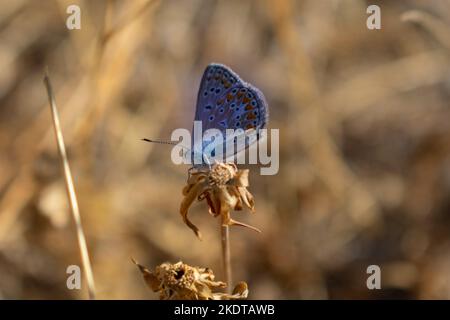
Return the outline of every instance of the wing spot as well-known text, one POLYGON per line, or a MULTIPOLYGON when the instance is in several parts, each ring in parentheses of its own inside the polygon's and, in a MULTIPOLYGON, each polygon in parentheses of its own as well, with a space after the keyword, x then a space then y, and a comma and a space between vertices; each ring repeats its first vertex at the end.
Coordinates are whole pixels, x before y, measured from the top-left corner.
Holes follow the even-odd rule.
POLYGON ((251 120, 256 118, 256 116, 254 114, 250 113, 249 113, 246 118, 247 120, 251 120))
POLYGON ((209 121, 213 121, 214 120, 214 116, 212 114, 209 118, 209 121))

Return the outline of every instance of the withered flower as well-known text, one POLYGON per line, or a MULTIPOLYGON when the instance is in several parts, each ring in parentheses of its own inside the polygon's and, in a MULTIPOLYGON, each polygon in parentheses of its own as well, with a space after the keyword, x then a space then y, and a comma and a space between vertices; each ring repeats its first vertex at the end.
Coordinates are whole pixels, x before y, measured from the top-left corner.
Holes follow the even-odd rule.
POLYGON ((244 205, 254 213, 254 200, 252 194, 246 189, 249 185, 248 178, 249 169, 238 170, 234 163, 221 163, 217 162, 209 169, 200 169, 191 173, 188 179, 187 184, 183 189, 184 198, 180 207, 180 212, 184 221, 194 232, 201 240, 201 234, 196 226, 187 218, 188 210, 196 198, 199 201, 206 199, 209 208, 209 212, 213 217, 221 216, 222 220, 222 225, 237 225, 249 228, 255 231, 260 232, 257 228, 235 220, 230 217, 231 210, 242 210, 244 205))
POLYGON ((164 263, 158 266, 152 271, 133 260, 140 270, 148 286, 155 292, 159 292, 161 300, 234 300, 247 298, 248 294, 248 288, 246 282, 239 282, 233 290, 233 294, 229 294, 218 292, 213 292, 214 289, 226 287, 226 283, 214 280, 215 278, 212 270, 208 268, 194 267, 187 265, 180 261, 174 264, 164 263))

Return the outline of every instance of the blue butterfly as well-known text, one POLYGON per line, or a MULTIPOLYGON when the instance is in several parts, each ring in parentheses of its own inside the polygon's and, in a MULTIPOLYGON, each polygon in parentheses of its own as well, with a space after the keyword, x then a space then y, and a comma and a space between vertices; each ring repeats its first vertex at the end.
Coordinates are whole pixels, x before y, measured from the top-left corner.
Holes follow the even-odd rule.
MULTIPOLYGON (((194 121, 201 121, 202 125, 202 137, 204 132, 210 129, 216 129, 226 138, 226 130, 231 129, 236 130, 247 137, 244 144, 240 144, 236 143, 239 137, 234 136, 233 139, 234 148, 233 157, 239 152, 247 148, 252 144, 259 140, 260 136, 259 131, 265 127, 268 121, 268 105, 262 92, 251 84, 245 82, 234 72, 228 67, 224 65, 215 63, 210 63, 204 71, 197 97, 196 111, 194 121)), ((214 156, 214 148, 223 148, 231 141, 224 140, 220 140, 222 145, 217 145, 214 139, 208 141, 196 141, 192 140, 192 147, 186 151, 194 157, 200 155, 203 161, 199 164, 194 165, 194 167, 203 166, 210 163, 209 158, 214 156)), ((144 140, 154 142, 153 140, 144 139, 144 140)))

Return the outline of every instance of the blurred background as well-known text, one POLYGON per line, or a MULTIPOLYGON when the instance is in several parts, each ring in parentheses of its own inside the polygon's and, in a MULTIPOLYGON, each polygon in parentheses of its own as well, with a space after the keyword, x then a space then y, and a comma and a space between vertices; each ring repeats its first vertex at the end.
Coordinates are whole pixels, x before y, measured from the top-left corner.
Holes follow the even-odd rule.
POLYGON ((394 298, 417 299, 450 299, 450 2, 446 0, 365 1, 357 0, 204 1, 199 0, 141 1, 0 1, 0 297, 8 299, 79 299, 87 297, 86 284, 81 291, 66 289, 67 265, 81 264, 74 225, 68 205, 62 169, 57 150, 43 77, 47 65, 54 88, 94 272, 98 299, 158 299, 157 295, 147 288, 131 257, 151 268, 166 261, 211 267, 220 281, 222 277, 218 219, 208 216, 206 203, 195 203, 189 215, 203 233, 204 241, 199 241, 178 214, 188 167, 174 165, 170 159, 171 147, 142 143, 141 138, 169 138, 173 128, 191 128, 200 79, 208 62, 223 62, 263 91, 270 106, 269 128, 280 128, 280 170, 276 176, 260 176, 258 167, 250 167, 250 189, 256 200, 256 215, 238 211, 233 217, 262 229, 261 235, 242 228, 231 228, 232 262, 235 281, 248 281, 251 299, 365 299, 394 298), (72 3, 81 7, 81 30, 66 29, 67 8, 72 3), (367 268, 371 264, 380 265, 382 290, 367 290, 367 268), (380 5, 382 30, 367 30, 367 5, 380 5))

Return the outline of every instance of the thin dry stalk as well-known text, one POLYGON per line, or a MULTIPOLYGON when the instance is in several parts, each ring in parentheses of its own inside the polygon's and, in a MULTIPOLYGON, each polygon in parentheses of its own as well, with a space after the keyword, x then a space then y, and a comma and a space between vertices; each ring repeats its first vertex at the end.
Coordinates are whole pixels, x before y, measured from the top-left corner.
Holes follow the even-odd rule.
POLYGON ((48 72, 45 73, 44 81, 48 95, 52 116, 58 149, 63 166, 65 178, 66 188, 76 228, 78 243, 84 271, 88 288, 89 297, 91 300, 95 299, 95 290, 94 279, 87 246, 80 215, 76 194, 67 156, 64 142, 54 95, 48 74, 48 72))
POLYGON ((222 254, 222 258, 223 268, 225 276, 225 281, 227 284, 227 293, 231 294, 232 286, 232 278, 231 263, 230 242, 229 225, 225 225, 221 224, 221 234, 222 254))

